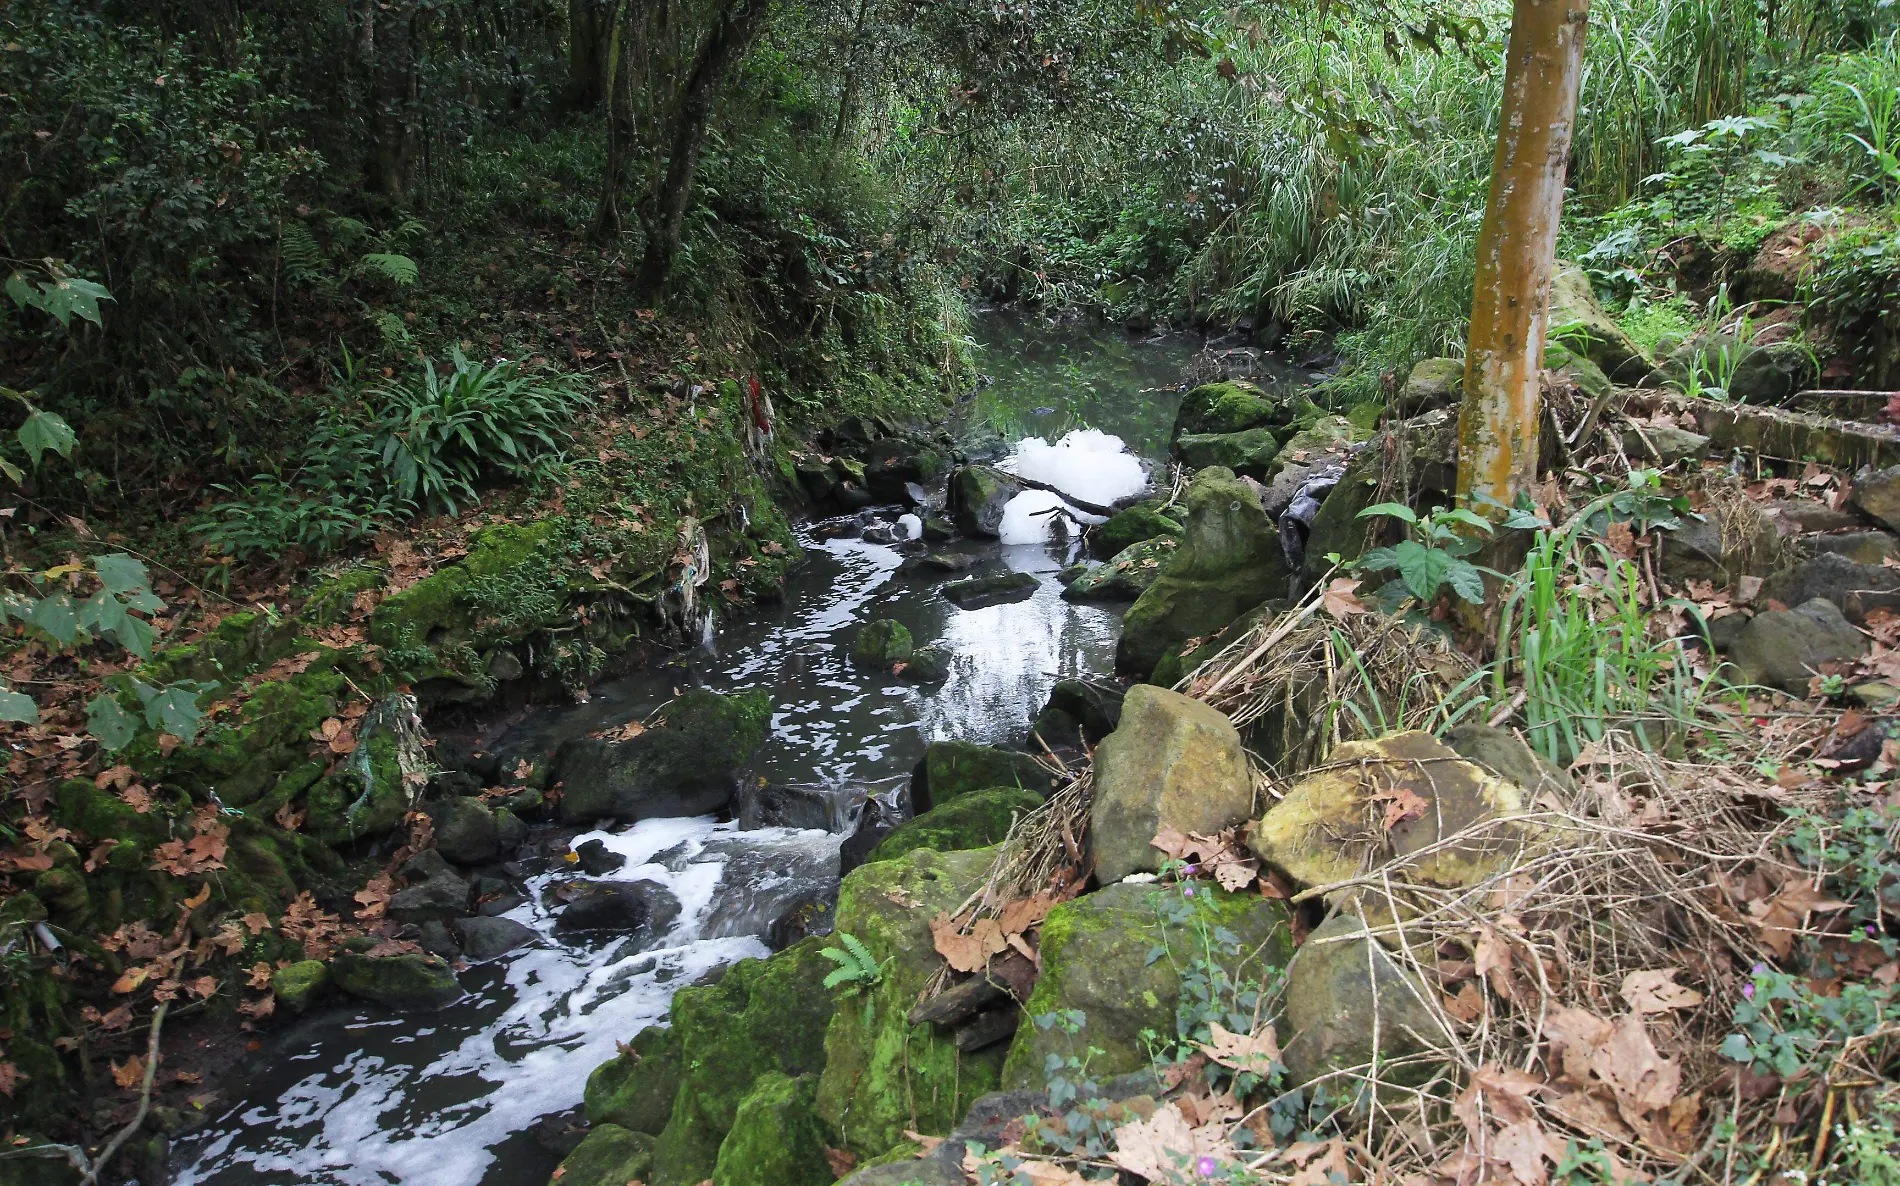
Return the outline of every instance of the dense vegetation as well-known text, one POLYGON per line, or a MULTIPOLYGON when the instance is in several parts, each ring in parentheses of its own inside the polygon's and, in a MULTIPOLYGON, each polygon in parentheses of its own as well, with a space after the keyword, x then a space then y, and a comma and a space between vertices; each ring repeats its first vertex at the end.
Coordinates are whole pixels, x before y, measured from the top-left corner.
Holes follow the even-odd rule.
MULTIPOLYGON (((425 725, 567 696, 700 631, 720 609, 776 595, 797 552, 790 516, 843 487, 870 501, 864 460, 831 446, 870 426, 911 450, 886 480, 941 479, 950 462, 923 435, 971 384, 969 317, 981 305, 1239 337, 1315 361, 1330 377, 1240 430, 1332 447, 1391 423, 1414 363, 1462 353, 1498 121, 1506 0, 1399 0, 1197 7, 1150 0, 1031 0, 997 5, 854 0, 328 0, 182 5, 155 0, 0 0, 0 486, 0 717, 10 746, 0 825, 0 1137, 53 1136, 93 1148, 132 1114, 136 1020, 156 1035, 168 1006, 248 1027, 293 995, 275 976, 338 953, 419 956, 384 926, 397 869, 436 840, 420 789, 446 773, 424 750, 425 725)), ((1794 384, 1879 390, 1900 386, 1900 10, 1887 0, 1599 0, 1593 8, 1560 249, 1668 387, 1739 403, 1746 359, 1773 349, 1794 384)), ((1668 601, 1634 549, 1660 553, 1708 494, 1616 453, 1578 463, 1502 529, 1544 531, 1521 573, 1488 573, 1471 511, 1370 500, 1345 514, 1341 538, 1382 517, 1387 539, 1348 570, 1454 621, 1466 602, 1504 610, 1460 643, 1480 656, 1457 693, 1523 727, 1546 758, 1581 762, 1612 735, 1679 742, 1730 688, 1690 663, 1673 627, 1728 593, 1668 601), (1590 604, 1572 594, 1609 571, 1621 582, 1590 604)), ((1892 815, 1816 811, 1811 831, 1856 836, 1873 889, 1830 889, 1886 926, 1894 876, 1892 815)), ((523 766, 442 796, 485 818, 555 814, 547 769, 523 766)), ((1736 1065, 1785 1063, 1788 1028, 1757 1002, 1736 1065)), ((1220 613, 1150 657, 1185 679, 1236 615, 1220 613)), ((1817 470, 1755 475, 1754 501, 1801 490, 1846 505, 1844 483, 1817 470)), ((1758 963, 1751 982, 1814 1011, 1824 999, 1758 963)), ((832 976, 869 994, 882 965, 854 947, 832 976)), ((1819 883, 1851 876, 1817 840, 1798 852, 1819 883)), ((1375 613, 1370 584, 1329 601, 1340 620, 1375 613)), ((1238 509, 1255 491, 1227 475, 1203 501, 1238 509)), ((1234 580, 1236 614, 1262 598, 1251 570, 1234 580)), ((1259 391, 1234 384, 1212 396, 1252 408, 1259 391)), ((1813 696, 1838 701, 1847 676, 1831 670, 1813 696)))

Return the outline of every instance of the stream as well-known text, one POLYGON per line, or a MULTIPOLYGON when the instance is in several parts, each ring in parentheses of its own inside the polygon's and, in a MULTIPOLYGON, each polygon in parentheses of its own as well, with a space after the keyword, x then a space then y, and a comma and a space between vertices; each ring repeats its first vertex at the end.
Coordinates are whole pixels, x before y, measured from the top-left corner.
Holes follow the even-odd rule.
MULTIPOLYGON (((962 541, 931 550, 968 552, 978 560, 968 576, 1027 571, 1039 581, 1030 599, 966 612, 938 596, 939 583, 898 572, 911 547, 865 542, 849 518, 808 523, 800 533, 807 555, 778 604, 753 608, 723 623, 708 645, 594 689, 586 702, 536 710, 490 742, 497 754, 550 754, 562 741, 645 717, 689 683, 724 691, 766 688, 775 700, 771 734, 754 772, 805 810, 793 826, 751 828, 709 817, 655 820, 570 837, 575 846, 595 836, 628 860, 614 879, 659 881, 682 905, 675 924, 644 951, 627 941, 557 939, 542 891, 576 876, 571 866, 549 867, 547 842, 570 838, 541 831, 521 854, 529 900, 506 915, 537 930, 541 942, 464 970, 462 1001, 434 1013, 400 1014, 344 999, 269 1034, 202 1128, 178 1141, 173 1158, 179 1184, 505 1186, 544 1182, 560 1158, 534 1139, 536 1121, 579 1105, 587 1075, 643 1027, 666 1016, 674 989, 730 961, 767 954, 766 927, 798 902, 835 892, 842 831, 867 797, 900 788, 931 741, 952 738, 999 744, 1021 739, 1057 679, 1110 673, 1123 606, 1064 602, 1055 575, 1072 557, 1073 543, 962 541), (946 682, 920 687, 850 666, 849 644, 860 625, 887 616, 955 656, 946 682)), ((1081 482, 1134 463, 1092 434, 1049 446, 1085 429, 1113 435, 1141 458, 1163 458, 1184 372, 1200 343, 1184 336, 1139 343, 1112 329, 1069 329, 992 314, 977 323, 981 366, 992 379, 961 407, 955 428, 973 447, 1011 455, 1006 465, 1057 465, 1060 450, 1085 445, 1068 470, 1081 482)))

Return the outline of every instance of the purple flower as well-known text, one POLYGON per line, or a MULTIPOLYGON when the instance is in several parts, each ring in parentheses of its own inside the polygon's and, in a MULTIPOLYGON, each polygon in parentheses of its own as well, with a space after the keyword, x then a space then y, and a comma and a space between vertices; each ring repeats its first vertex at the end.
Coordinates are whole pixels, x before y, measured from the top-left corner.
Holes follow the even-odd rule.
POLYGON ((1183 887, 1183 892, 1185 896, 1192 897, 1195 893, 1195 887, 1191 885, 1187 885, 1183 887))
POLYGON ((1878 934, 1878 930, 1874 924, 1870 923, 1866 925, 1866 932, 1870 938, 1876 937, 1878 934))
POLYGON ((1762 975, 1767 971, 1766 964, 1758 962, 1751 968, 1751 975, 1758 976, 1762 975))
POLYGON ((1756 990, 1753 983, 1744 986, 1742 990, 1743 998, 1752 1000, 1756 990))
POLYGON ((1182 871, 1183 875, 1193 877, 1198 871, 1197 865, 1189 863, 1183 866, 1182 871))
POLYGON ((1197 1162, 1197 1172, 1204 1177, 1211 1177, 1217 1172, 1218 1164, 1213 1157, 1204 1155, 1197 1162))

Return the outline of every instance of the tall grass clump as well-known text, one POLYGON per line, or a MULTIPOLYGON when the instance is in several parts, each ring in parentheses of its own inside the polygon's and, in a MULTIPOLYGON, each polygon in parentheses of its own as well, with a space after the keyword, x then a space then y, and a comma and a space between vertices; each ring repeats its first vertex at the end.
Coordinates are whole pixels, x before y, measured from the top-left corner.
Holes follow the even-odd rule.
POLYGON ((1581 515, 1562 528, 1537 533, 1522 569, 1512 578, 1502 595, 1496 660, 1491 670, 1496 700, 1523 699, 1520 714, 1529 743, 1552 761, 1566 765, 1614 731, 1625 732, 1645 749, 1661 752, 1682 736, 1716 686, 1711 675, 1698 671, 1680 639, 1657 634, 1661 622, 1636 562, 1617 556, 1605 543, 1582 534, 1588 515, 1581 515))

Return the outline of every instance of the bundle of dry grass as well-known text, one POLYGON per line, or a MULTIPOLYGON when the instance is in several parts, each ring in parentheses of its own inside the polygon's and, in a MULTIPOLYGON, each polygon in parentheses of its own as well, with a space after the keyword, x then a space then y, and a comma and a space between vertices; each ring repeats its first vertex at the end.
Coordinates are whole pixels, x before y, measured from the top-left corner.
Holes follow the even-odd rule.
POLYGON ((1321 763, 1337 744, 1409 729, 1438 730, 1485 707, 1475 664, 1430 624, 1366 611, 1352 594, 1323 584, 1296 607, 1257 622, 1174 686, 1176 690, 1207 703, 1226 714, 1274 776, 1289 777, 1321 763))
MULTIPOLYGON (((1409 883, 1406 873, 1425 851, 1341 883, 1307 889, 1298 899, 1363 897, 1366 917, 1407 920, 1374 928, 1395 960, 1409 969, 1439 1032, 1419 1035, 1428 1049, 1404 1061, 1337 1070, 1324 1081, 1341 1108, 1313 1126, 1346 1130, 1351 1158, 1370 1179, 1436 1186, 1494 1181, 1542 1186, 1562 1167, 1584 1165, 1583 1181, 1668 1180, 1731 1183, 1762 1180, 1749 1150, 1767 1148, 1780 1167, 1814 1171, 1826 1164, 1828 1117, 1870 1107, 1900 1032, 1853 1040, 1830 1052, 1816 1073, 1782 1079, 1753 1073, 1718 1054, 1753 980, 1801 939, 1838 943, 1822 924, 1831 909, 1813 872, 1786 857, 1790 807, 1820 807, 1828 792, 1783 789, 1741 765, 1667 761, 1613 736, 1593 754, 1570 803, 1545 802, 1539 818, 1552 837, 1480 883, 1455 890, 1409 883)), ((1483 826, 1444 842, 1468 843, 1483 826)), ((1806 731, 1825 735, 1828 723, 1817 719, 1806 731)), ((1863 954, 1885 960, 1871 941, 1863 954)))

